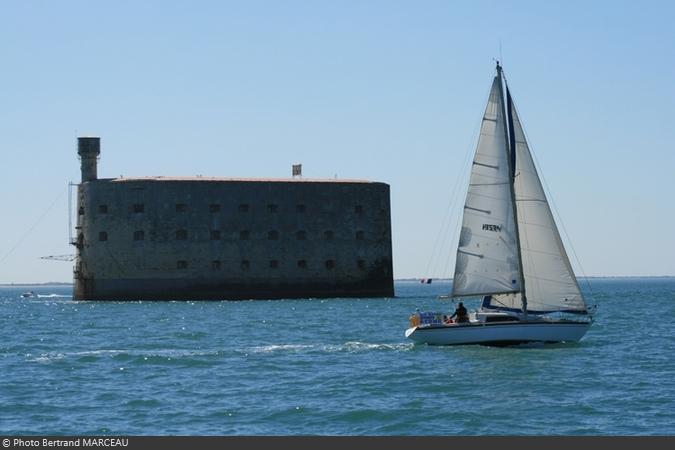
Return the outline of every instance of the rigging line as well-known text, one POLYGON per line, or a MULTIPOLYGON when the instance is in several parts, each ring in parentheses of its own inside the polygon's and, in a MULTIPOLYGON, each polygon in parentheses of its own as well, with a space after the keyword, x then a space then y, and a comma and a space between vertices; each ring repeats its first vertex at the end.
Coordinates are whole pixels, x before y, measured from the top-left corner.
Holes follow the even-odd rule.
MULTIPOLYGON (((439 246, 438 244, 435 262, 431 269, 434 273, 438 273, 437 270, 438 266, 442 261, 443 253, 451 253, 450 249, 446 249, 451 229, 452 231, 453 217, 453 212, 452 205, 458 203, 459 201, 458 197, 461 184, 461 176, 457 176, 455 182, 450 198, 450 201, 447 208, 447 216, 446 214, 447 221, 444 222, 441 232, 441 236, 443 236, 443 240, 439 246)), ((463 164, 459 168, 460 175, 470 159, 470 146, 469 146, 465 155, 463 164)), ((444 272, 439 275, 440 279, 444 276, 444 272)), ((457 212, 454 216, 456 221, 457 212)))
MULTIPOLYGON (((595 302, 595 296, 592 288, 582 264, 581 263, 571 239, 567 231, 563 221, 555 203, 553 197, 550 193, 550 189, 547 184, 545 179, 542 177, 550 198, 556 215, 567 240, 569 244, 575 259, 582 273, 584 279, 592 298, 594 304, 595 302)), ((535 162, 539 165, 538 161, 535 162)))
MULTIPOLYGON (((445 209, 444 217, 436 237, 430 258, 429 258, 425 272, 425 276, 429 276, 431 269, 435 268, 436 264, 432 264, 441 256, 444 245, 439 245, 442 236, 446 236, 448 231, 447 229, 452 219, 452 204, 455 203, 456 193, 459 187, 461 176, 456 176, 454 185, 448 198, 448 203, 445 209)), ((460 166, 459 173, 460 175, 462 173, 470 152, 471 146, 469 145, 464 156, 464 163, 460 166)), ((476 132, 474 128, 474 137, 476 132)))
MULTIPOLYGON (((515 174, 518 158, 517 154, 519 145, 517 142, 515 126, 513 121, 511 108, 515 111, 518 127, 523 134, 525 142, 520 144, 525 146, 528 153, 533 154, 527 143, 527 141, 520 116, 517 111, 504 75, 506 87, 507 85, 508 108, 510 108, 508 112, 511 122, 510 138, 513 145, 511 150, 514 163, 513 169, 515 174)), ((514 177, 513 207, 515 210, 515 221, 519 224, 521 215, 523 224, 527 223, 524 208, 517 208, 516 189, 516 183, 523 185, 523 177, 514 177)), ((537 275, 537 266, 534 262, 533 253, 528 251, 526 256, 536 284, 536 288, 541 292, 541 287, 539 279, 537 275)), ((518 256, 520 264, 521 278, 523 285, 520 289, 525 289, 525 282, 526 276, 523 261, 524 251, 521 240, 519 249, 520 253, 518 256)), ((531 249, 527 227, 520 228, 516 225, 521 237, 524 235, 525 239, 525 249, 531 249)))
POLYGON ((62 197, 67 190, 65 191, 59 191, 59 194, 57 196, 49 206, 39 217, 33 224, 19 239, 0 259, 0 263, 4 262, 21 244, 40 223, 62 197))
MULTIPOLYGON (((453 236, 454 236, 451 242, 455 242, 457 239, 457 249, 459 245, 459 237, 461 225, 460 217, 463 215, 459 213, 455 215, 455 219, 452 228, 451 226, 453 236)), ((442 276, 448 274, 449 276, 448 269, 451 260, 454 255, 452 251, 447 251, 446 261, 442 272, 442 276)), ((451 249, 453 248, 451 245, 451 249)))
MULTIPOLYGON (((453 202, 453 193, 449 197, 447 207, 446 205, 445 212, 442 222, 435 239, 431 254, 428 261, 424 274, 425 277, 429 277, 429 271, 431 267, 433 262, 437 256, 437 252, 440 252, 439 247, 439 242, 443 234, 446 227, 446 223, 450 220, 451 210, 451 206, 453 202)), ((454 189, 450 192, 454 192, 454 189)))
MULTIPOLYGON (((451 237, 450 242, 451 242, 449 250, 447 253, 445 264, 441 273, 441 277, 449 275, 448 270, 450 261, 455 254, 452 252, 452 248, 459 247, 451 244, 459 240, 459 233, 458 231, 461 226, 461 219, 463 215, 464 209, 463 207, 461 211, 458 208, 452 224, 448 230, 447 235, 451 237)), ((472 138, 467 146, 462 166, 460 168, 460 174, 466 171, 472 161, 471 154, 471 150, 475 143, 478 130, 474 129, 472 138)), ((466 174, 463 176, 457 176, 457 188, 453 200, 455 204, 459 204, 461 200, 461 193, 459 188, 466 178, 466 174)), ((466 182, 467 188, 463 192, 465 197, 469 187, 466 182)), ((468 177, 470 180, 470 172, 468 177)))
MULTIPOLYGON (((428 274, 430 270, 435 270, 442 257, 442 253, 445 248, 445 239, 442 245, 438 245, 442 235, 446 240, 451 231, 456 225, 450 227, 453 216, 452 205, 458 203, 459 190, 465 175, 463 175, 471 159, 471 150, 475 147, 480 130, 482 127, 482 119, 475 122, 471 137, 468 143, 461 164, 458 169, 454 184, 446 208, 446 213, 443 221, 436 238, 430 259, 429 259, 425 273, 428 274)), ((458 221, 457 216, 461 216, 461 212, 454 215, 454 224, 458 221)), ((444 271, 440 274, 441 279, 447 272, 447 262, 444 271)), ((484 116, 484 111, 481 107, 480 117, 484 116)), ((490 90, 488 90, 486 98, 489 99, 490 90)), ((451 251, 446 252, 451 255, 451 251)))
MULTIPOLYGON (((527 253, 523 252, 522 241, 521 242, 520 253, 518 256, 520 264, 521 278, 523 285, 521 288, 524 289, 526 276, 522 257, 526 257, 530 268, 536 285, 536 289, 541 293, 540 277, 537 276, 537 266, 534 262, 533 252, 529 251, 527 253)), ((508 108, 513 109, 518 120, 518 127, 524 138, 524 142, 519 145, 525 145, 527 152, 531 154, 533 153, 527 144, 527 140, 520 117, 510 94, 510 90, 506 81, 506 77, 504 76, 507 87, 507 95, 509 99, 508 108)), ((518 224, 522 215, 522 221, 525 225, 527 222, 525 215, 525 211, 521 208, 517 208, 517 202, 515 192, 516 187, 515 183, 522 185, 523 181, 522 177, 518 177, 514 182, 514 196, 513 198, 514 202, 513 207, 516 208, 515 220, 518 224)), ((516 171, 516 162, 519 143, 515 135, 515 126, 512 121, 511 137, 513 145, 511 151, 513 152, 514 164, 513 170, 516 171)), ((518 227, 522 238, 523 234, 525 238, 525 249, 530 249, 529 233, 526 226, 522 228, 518 227)), ((510 109, 507 114, 512 118, 512 112, 510 109)))
MULTIPOLYGON (((490 304, 492 304, 492 302, 496 303, 506 308, 511 308, 512 306, 513 305, 508 305, 500 301, 496 298, 498 296, 491 296, 490 304)), ((505 295, 510 295, 508 294, 502 294, 505 295)))
MULTIPOLYGON (((541 166, 535 152, 531 149, 531 144, 527 144, 537 171, 541 180, 542 180, 550 201, 548 203, 553 205, 553 209, 556 215, 577 263, 580 269, 594 304, 596 302, 594 293, 582 264, 577 254, 571 239, 567 231, 561 216, 557 208, 554 198, 543 173, 541 169, 541 166)), ((527 142, 531 142, 525 131, 520 118, 520 114, 518 114, 519 120, 524 137, 527 142)), ((518 111, 514 103, 513 107, 518 111)))
MULTIPOLYGON (((534 251, 532 251, 529 239, 528 227, 525 225, 524 230, 526 238, 527 259, 528 259, 529 266, 532 270, 532 274, 531 279, 535 280, 537 291, 542 293, 542 289, 540 281, 541 277, 538 276, 537 272, 538 268, 534 260, 534 251)), ((522 208, 518 210, 522 215, 524 224, 528 224, 525 216, 525 212, 522 208)), ((522 123, 518 115, 518 122, 520 130, 524 134, 522 123)), ((521 177, 518 181, 520 185, 523 183, 523 179, 521 177)), ((532 152, 529 148, 529 146, 526 146, 528 149, 531 156, 532 152)), ((520 257, 522 258, 523 254, 521 247, 521 253, 520 257)), ((513 102, 512 106, 515 110, 515 105, 513 102)), ((523 272, 523 278, 525 275, 523 272)))
MULTIPOLYGON (((460 169, 460 173, 465 175, 459 176, 456 184, 458 187, 463 185, 467 187, 461 193, 458 188, 455 195, 458 196, 462 193, 465 200, 467 196, 471 175, 471 170, 466 169, 473 166, 472 148, 477 155, 478 140, 480 139, 482 124, 482 120, 477 120, 472 133, 472 137, 468 144, 464 157, 464 161, 460 169)), ((452 227, 452 236, 450 251, 453 248, 458 248, 460 232, 463 220, 464 208, 462 208, 461 212, 457 212, 454 217, 454 223, 452 227)), ((451 261, 455 253, 448 251, 445 264, 441 276, 448 274, 448 270, 451 261)), ((484 96, 485 101, 482 104, 484 105, 488 103, 492 89, 492 84, 484 96)), ((482 118, 485 114, 485 110, 481 108, 480 113, 482 118)), ((457 204, 463 197, 460 197, 456 201, 457 204)))
MULTIPOLYGON (((502 98, 502 108, 506 123, 505 131, 507 139, 507 157, 509 173, 509 179, 511 186, 509 191, 513 218, 514 222, 514 234, 517 251, 516 259, 518 266, 518 281, 520 282, 521 300, 521 308, 523 313, 527 316, 528 311, 526 283, 523 260, 523 253, 519 215, 522 211, 517 207, 516 198, 516 182, 521 183, 521 178, 517 176, 516 172, 517 168, 517 148, 513 116, 514 114, 513 102, 506 78, 503 73, 503 69, 500 68, 499 72, 500 82, 500 90, 502 98), (505 97, 506 104, 503 103, 504 91, 506 88, 505 97)), ((529 246, 527 232, 525 229, 525 235, 526 245, 529 246)))

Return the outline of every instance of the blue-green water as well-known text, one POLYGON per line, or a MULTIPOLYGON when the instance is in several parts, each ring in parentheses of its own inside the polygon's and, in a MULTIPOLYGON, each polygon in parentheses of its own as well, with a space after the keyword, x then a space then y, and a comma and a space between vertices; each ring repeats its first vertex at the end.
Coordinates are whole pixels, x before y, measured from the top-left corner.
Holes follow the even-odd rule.
POLYGON ((675 434, 675 279, 591 279, 599 312, 594 325, 580 344, 516 348, 412 346, 403 336, 409 313, 415 309, 451 309, 434 297, 449 290, 449 284, 396 283, 396 299, 350 299, 222 302, 136 302, 128 303, 72 302, 68 287, 42 287, 34 289, 41 297, 30 299, 19 298, 27 288, 0 288, 0 434, 236 434, 259 435, 313 434, 327 435, 548 434, 580 435, 593 434, 675 434))

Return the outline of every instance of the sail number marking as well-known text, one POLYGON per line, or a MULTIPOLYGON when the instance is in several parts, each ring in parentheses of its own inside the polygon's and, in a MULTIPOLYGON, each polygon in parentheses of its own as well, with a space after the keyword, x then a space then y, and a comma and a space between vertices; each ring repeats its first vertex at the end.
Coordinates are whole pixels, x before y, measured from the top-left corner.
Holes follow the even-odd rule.
POLYGON ((482 230, 490 231, 495 232, 501 232, 502 227, 501 225, 487 224, 482 224, 482 230))

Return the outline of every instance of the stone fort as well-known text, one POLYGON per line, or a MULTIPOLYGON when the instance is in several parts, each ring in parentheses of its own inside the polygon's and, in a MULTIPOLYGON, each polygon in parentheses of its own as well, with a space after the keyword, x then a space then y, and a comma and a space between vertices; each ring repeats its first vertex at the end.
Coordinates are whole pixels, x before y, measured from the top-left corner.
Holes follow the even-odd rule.
POLYGON ((357 180, 291 178, 287 179, 249 179, 202 177, 175 177, 97 178, 97 165, 100 152, 100 137, 79 137, 78 152, 81 162, 81 181, 77 190, 77 224, 73 244, 77 249, 74 271, 74 300, 204 300, 342 297, 385 297, 394 295, 393 284, 389 184, 357 180))

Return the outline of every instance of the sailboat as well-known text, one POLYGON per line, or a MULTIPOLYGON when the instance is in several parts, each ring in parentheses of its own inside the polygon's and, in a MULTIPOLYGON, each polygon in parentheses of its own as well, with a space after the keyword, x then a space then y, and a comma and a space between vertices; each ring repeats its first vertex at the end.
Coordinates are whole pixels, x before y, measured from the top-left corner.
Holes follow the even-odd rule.
POLYGON ((575 342, 580 340, 591 326, 592 320, 564 247, 541 183, 507 84, 503 76, 502 68, 498 61, 472 165, 458 245, 451 298, 482 297, 481 308, 468 314, 468 318, 458 323, 439 313, 415 313, 410 318, 410 326, 405 332, 406 337, 416 342, 437 345, 480 344, 507 345, 532 342, 575 342))

